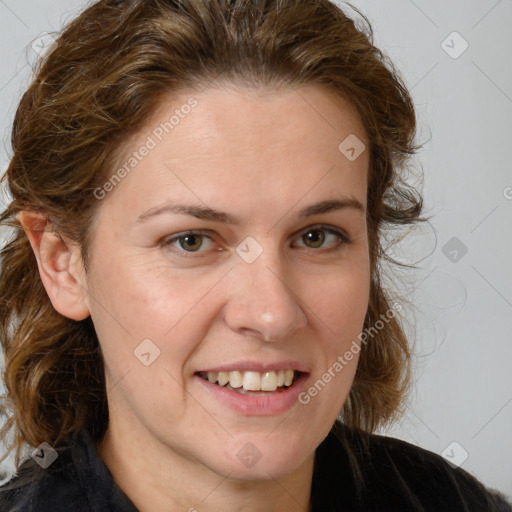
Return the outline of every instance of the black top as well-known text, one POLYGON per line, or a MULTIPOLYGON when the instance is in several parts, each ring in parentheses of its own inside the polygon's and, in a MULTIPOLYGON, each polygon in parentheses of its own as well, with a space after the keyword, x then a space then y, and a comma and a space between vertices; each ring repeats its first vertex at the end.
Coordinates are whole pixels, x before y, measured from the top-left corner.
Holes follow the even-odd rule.
MULTIPOLYGON (((437 454, 397 439, 353 430, 336 423, 331 432, 317 449, 312 487, 313 512, 439 511, 489 511, 512 512, 512 506, 501 493, 488 489, 466 471, 453 467, 437 454)), ((132 502, 115 483, 109 470, 98 455, 94 443, 86 432, 75 435, 69 447, 58 450, 58 458, 44 470, 32 457, 21 465, 16 476, 0 488, 0 512, 138 512, 132 502)))

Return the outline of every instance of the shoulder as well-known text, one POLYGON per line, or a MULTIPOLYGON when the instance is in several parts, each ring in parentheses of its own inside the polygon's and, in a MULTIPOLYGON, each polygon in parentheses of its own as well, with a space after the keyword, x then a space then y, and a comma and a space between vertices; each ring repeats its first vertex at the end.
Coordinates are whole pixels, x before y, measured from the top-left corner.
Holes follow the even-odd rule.
POLYGON ((399 481, 401 487, 417 499, 419 503, 431 504, 432 510, 495 511, 512 511, 512 505, 508 504, 500 493, 486 487, 475 477, 463 468, 453 466, 438 454, 399 439, 378 435, 372 435, 369 441, 369 450, 377 464, 387 469, 388 473, 378 477, 385 483, 392 481, 399 481))
POLYGON ((109 510, 111 512, 138 512, 134 505, 114 481, 110 472, 97 452, 96 443, 86 430, 72 434, 66 446, 56 450, 57 458, 48 464, 39 464, 35 457, 26 460, 12 479, 0 488, 0 512, 39 512, 43 511, 62 512, 88 512, 109 510))
POLYGON ((487 488, 471 474, 459 467, 454 467, 438 454, 398 439, 375 434, 369 434, 337 424, 322 445, 320 456, 324 470, 336 475, 340 475, 340 464, 350 468, 347 476, 347 470, 341 470, 345 479, 349 478, 354 489, 352 510, 376 510, 461 511, 465 512, 480 511, 512 512, 512 506, 499 492, 487 488))
POLYGON ((68 452, 63 450, 59 452, 56 460, 49 467, 44 468, 31 458, 23 462, 11 480, 0 487, 0 511, 5 512, 34 512, 42 510, 51 510, 58 512, 71 510, 70 506, 79 503, 83 503, 83 496, 80 487, 77 483, 76 474, 70 460, 68 452))

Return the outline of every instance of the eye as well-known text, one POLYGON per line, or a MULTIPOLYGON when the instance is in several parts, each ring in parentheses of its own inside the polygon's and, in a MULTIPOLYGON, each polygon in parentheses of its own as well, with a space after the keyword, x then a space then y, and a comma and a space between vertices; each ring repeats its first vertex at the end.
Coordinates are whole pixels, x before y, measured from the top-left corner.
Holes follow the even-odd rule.
POLYGON ((302 232, 299 239, 302 240, 307 248, 314 249, 322 248, 325 241, 330 239, 333 243, 329 244, 331 246, 330 249, 335 250, 342 245, 351 243, 350 239, 339 229, 337 228, 321 225, 307 228, 307 230, 302 232))
POLYGON ((182 251, 194 253, 195 252, 203 252, 198 250, 204 245, 204 241, 207 240, 212 241, 211 237, 200 231, 190 231, 173 236, 167 238, 162 241, 162 245, 166 246, 170 246, 182 251), (179 243, 179 247, 175 246, 179 243))
MULTIPOLYGON (((300 247, 304 247, 308 249, 323 249, 328 251, 340 249, 343 245, 352 243, 342 230, 331 226, 320 225, 310 227, 298 234, 300 239, 305 245, 300 247), (325 243, 330 241, 332 243, 325 243)), ((208 252, 208 244, 214 244, 212 237, 203 231, 187 231, 165 238, 159 242, 161 246, 170 248, 184 256, 188 254, 208 252)))

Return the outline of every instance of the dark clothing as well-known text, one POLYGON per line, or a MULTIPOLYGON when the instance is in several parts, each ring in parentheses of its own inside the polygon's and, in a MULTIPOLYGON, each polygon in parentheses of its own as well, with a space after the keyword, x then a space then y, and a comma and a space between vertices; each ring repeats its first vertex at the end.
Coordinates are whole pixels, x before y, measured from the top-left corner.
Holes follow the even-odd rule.
MULTIPOLYGON (((500 493, 488 489, 466 471, 451 466, 441 456, 397 439, 351 430, 337 423, 325 440, 317 449, 312 487, 312 512, 431 511, 479 511, 512 512, 512 507, 500 493)), ((16 476, 0 488, 0 512, 137 512, 135 506, 115 483, 110 472, 97 453, 94 442, 84 430, 75 436, 69 447, 58 450, 58 458, 44 470, 32 457, 22 464, 16 476)))

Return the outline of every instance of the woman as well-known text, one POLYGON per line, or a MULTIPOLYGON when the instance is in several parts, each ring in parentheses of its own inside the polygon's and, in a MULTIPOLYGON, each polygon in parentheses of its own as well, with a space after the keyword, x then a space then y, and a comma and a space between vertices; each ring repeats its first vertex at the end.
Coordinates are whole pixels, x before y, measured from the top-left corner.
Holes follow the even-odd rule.
POLYGON ((13 129, 13 156, 5 177, 13 198, 0 220, 16 231, 2 252, 0 334, 6 359, 4 413, 10 415, 2 432, 4 441, 12 428, 17 466, 26 443, 33 448, 14 479, 0 489, 1 510, 151 511, 512 510, 501 496, 437 455, 401 441, 372 433, 400 413, 409 381, 409 348, 399 321, 402 300, 383 290, 379 276, 384 255, 379 241, 386 226, 421 222, 422 197, 402 180, 407 156, 414 152, 415 113, 409 95, 393 67, 352 20, 328 0, 249 1, 245 0, 105 0, 93 4, 67 27, 43 63, 18 108, 13 129))

